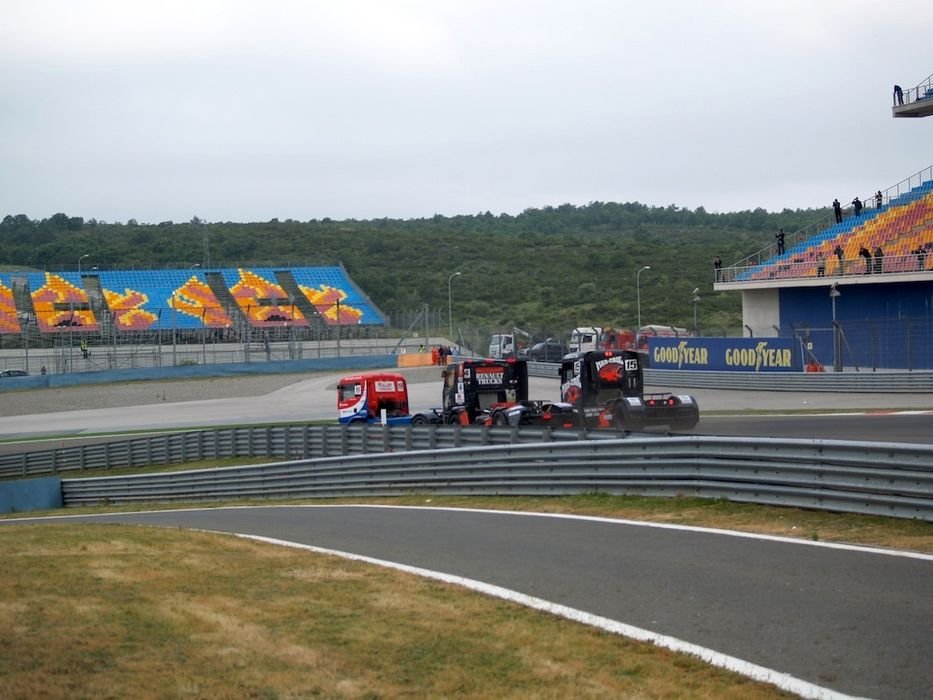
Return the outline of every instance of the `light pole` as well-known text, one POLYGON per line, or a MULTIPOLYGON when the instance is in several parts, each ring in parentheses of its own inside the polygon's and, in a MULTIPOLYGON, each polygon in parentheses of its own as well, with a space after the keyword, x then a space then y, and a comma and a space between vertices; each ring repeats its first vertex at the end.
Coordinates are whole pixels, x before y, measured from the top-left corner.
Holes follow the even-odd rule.
POLYGON ((838 372, 842 371, 841 349, 841 335, 839 326, 836 320, 836 300, 841 294, 838 289, 836 283, 832 283, 829 294, 832 302, 832 316, 833 338, 833 368, 834 372, 838 372))
POLYGON ((451 274, 448 279, 448 307, 449 329, 449 338, 452 342, 453 338, 452 304, 451 284, 453 277, 461 275, 462 272, 458 271, 451 274))
POLYGON ((698 323, 697 305, 700 300, 699 292, 699 288, 695 288, 693 291, 693 304, 694 326, 694 334, 697 338, 699 336, 698 323))
POLYGON ((78 275, 80 280, 82 266, 81 264, 83 259, 90 257, 90 255, 88 254, 84 254, 79 257, 78 262, 78 275))
POLYGON ((641 320, 640 297, 640 275, 643 271, 652 269, 648 265, 642 267, 637 271, 636 276, 636 285, 637 307, 637 315, 638 325, 639 331, 642 327, 641 320))

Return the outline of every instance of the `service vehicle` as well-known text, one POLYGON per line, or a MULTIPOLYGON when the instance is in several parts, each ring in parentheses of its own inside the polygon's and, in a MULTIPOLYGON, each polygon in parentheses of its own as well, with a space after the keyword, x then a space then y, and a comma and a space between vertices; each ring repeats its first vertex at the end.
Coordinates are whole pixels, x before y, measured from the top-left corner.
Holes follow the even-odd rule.
POLYGON ((413 417, 409 412, 407 382, 404 376, 398 373, 381 372, 354 375, 341 378, 337 385, 338 422, 342 424, 367 423, 384 423, 388 425, 410 424, 413 417))
POLYGON ((528 349, 527 355, 527 359, 531 361, 544 362, 560 362, 564 355, 567 354, 567 346, 560 340, 556 338, 547 338, 546 340, 535 344, 528 349))
POLYGON ((594 350, 598 348, 599 339, 603 328, 590 326, 591 327, 578 327, 573 329, 571 333, 568 348, 568 352, 580 352, 590 350, 594 350))
POLYGON ((572 353, 596 350, 634 350, 636 346, 636 333, 629 329, 604 326, 590 326, 588 327, 577 327, 571 333, 568 351, 572 353))
POLYGON ((528 345, 535 342, 533 335, 518 327, 512 327, 509 332, 494 334, 490 337, 487 356, 493 359, 527 358, 528 345))
POLYGON ((439 422, 466 425, 544 425, 556 427, 575 427, 579 422, 578 413, 572 405, 562 402, 528 400, 528 376, 527 363, 522 360, 500 360, 489 358, 478 360, 463 360, 449 365, 443 373, 442 408, 438 413, 439 422))
POLYGON ((581 424, 588 427, 607 428, 635 431, 651 426, 666 425, 675 430, 690 430, 700 421, 698 403, 693 396, 668 393, 644 394, 641 353, 629 350, 597 350, 569 354, 563 358, 560 371, 561 400, 577 408, 581 424))

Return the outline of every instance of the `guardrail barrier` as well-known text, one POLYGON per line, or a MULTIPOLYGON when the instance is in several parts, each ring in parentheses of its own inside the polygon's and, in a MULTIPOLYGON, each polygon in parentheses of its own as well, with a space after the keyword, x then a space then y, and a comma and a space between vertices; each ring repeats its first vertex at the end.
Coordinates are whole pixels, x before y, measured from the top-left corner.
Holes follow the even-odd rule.
POLYGON ((153 502, 190 502, 238 499, 328 498, 422 494, 457 495, 565 495, 592 492, 662 496, 692 496, 933 521, 933 446, 855 441, 622 434, 611 431, 555 430, 543 428, 431 426, 298 426, 291 425, 188 432, 0 457, 0 476, 29 477, 98 468, 137 467, 231 457, 279 458, 287 461, 248 466, 61 480, 64 506, 153 502))

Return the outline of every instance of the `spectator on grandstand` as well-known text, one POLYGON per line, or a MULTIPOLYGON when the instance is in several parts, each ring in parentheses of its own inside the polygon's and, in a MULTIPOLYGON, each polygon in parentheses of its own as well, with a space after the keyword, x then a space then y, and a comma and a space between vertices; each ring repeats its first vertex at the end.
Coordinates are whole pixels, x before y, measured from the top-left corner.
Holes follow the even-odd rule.
POLYGON ((912 253, 916 256, 919 270, 925 270, 925 264, 926 250, 924 246, 918 246, 918 248, 912 253))
POLYGON ((720 256, 716 255, 713 259, 713 264, 715 277, 715 281, 717 282, 721 281, 721 274, 722 262, 720 256))
POLYGON ((835 198, 833 202, 833 207, 835 218, 836 223, 842 223, 842 214, 841 205, 838 199, 839 198, 835 198))
POLYGON ((875 203, 876 209, 881 209, 883 202, 883 196, 880 190, 878 190, 875 195, 875 203))
POLYGON ((894 87, 894 95, 897 105, 903 105, 903 93, 902 89, 899 85, 895 84, 894 87))
POLYGON ((870 274, 872 271, 872 256, 869 250, 863 246, 859 249, 858 254, 865 259, 865 268, 863 274, 870 274))
POLYGON ((777 251, 779 255, 785 253, 785 233, 782 228, 775 234, 775 238, 777 242, 777 251))
POLYGON ((838 259, 839 269, 839 275, 845 275, 844 260, 844 252, 841 246, 837 246, 833 252, 838 259))
POLYGON ((874 252, 874 272, 877 274, 881 274, 883 271, 883 258, 884 254, 882 249, 879 245, 874 252))
POLYGON ((825 275, 826 263, 824 254, 820 251, 817 256, 818 265, 817 270, 817 277, 824 277, 825 275))
POLYGON ((863 207, 861 200, 856 196, 852 202, 854 209, 854 214, 856 217, 860 216, 861 211, 863 207))

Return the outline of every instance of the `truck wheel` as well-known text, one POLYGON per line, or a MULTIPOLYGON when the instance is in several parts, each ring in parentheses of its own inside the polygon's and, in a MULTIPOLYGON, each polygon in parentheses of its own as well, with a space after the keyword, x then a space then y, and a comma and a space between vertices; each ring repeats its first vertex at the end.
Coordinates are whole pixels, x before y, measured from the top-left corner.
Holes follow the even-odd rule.
POLYGON ((428 424, 428 420, 425 416, 420 414, 417 414, 412 417, 411 421, 411 425, 416 426, 423 426, 428 424))
POLYGON ((508 421, 507 417, 504 413, 500 412, 496 412, 493 417, 493 426, 508 426, 508 421))
POLYGON ((616 409, 615 416, 615 426, 618 431, 627 431, 636 432, 642 430, 644 426, 641 420, 640 420, 629 411, 626 408, 624 404, 619 404, 616 409))

